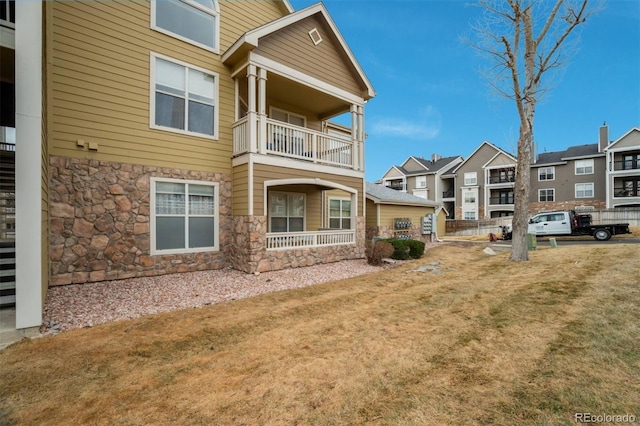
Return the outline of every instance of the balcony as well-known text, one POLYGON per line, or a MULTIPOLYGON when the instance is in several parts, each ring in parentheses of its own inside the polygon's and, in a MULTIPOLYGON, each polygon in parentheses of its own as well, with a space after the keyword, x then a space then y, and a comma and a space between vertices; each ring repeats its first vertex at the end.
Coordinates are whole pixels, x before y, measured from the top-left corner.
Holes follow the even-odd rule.
POLYGON ((251 118, 247 116, 233 124, 233 155, 238 156, 250 152, 268 155, 275 155, 312 163, 337 167, 348 168, 356 170, 360 169, 360 163, 361 153, 360 144, 353 142, 349 136, 322 133, 317 131, 267 118, 264 118, 264 128, 257 119, 253 124, 258 128, 252 129, 251 118), (257 134, 261 127, 265 129, 262 136, 256 138, 256 146, 251 146, 252 134, 257 134))
POLYGON ((618 171, 639 170, 640 172, 640 154, 634 159, 630 159, 620 160, 614 161, 614 171, 618 171))
POLYGON ((489 201, 489 205, 513 205, 514 203, 514 198, 515 197, 512 196, 508 197, 490 197, 489 201))
POLYGON ((492 175, 488 176, 488 184, 503 184, 514 183, 515 181, 515 176, 511 175, 504 176, 502 175, 492 175))
POLYGON ((356 240, 356 230, 324 230, 313 232, 295 232, 273 233, 267 233, 266 238, 266 246, 267 250, 280 250, 306 248, 310 248, 328 246, 355 244, 356 240))
POLYGON ((455 190, 453 189, 449 189, 451 190, 444 191, 443 194, 443 199, 452 198, 456 197, 455 196, 455 190))

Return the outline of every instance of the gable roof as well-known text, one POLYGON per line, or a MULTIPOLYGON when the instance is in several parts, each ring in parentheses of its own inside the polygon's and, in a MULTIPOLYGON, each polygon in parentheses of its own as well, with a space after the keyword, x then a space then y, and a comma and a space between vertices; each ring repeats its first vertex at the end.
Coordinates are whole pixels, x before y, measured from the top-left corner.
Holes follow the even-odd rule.
POLYGON ((437 207, 441 204, 433 201, 411 195, 400 191, 394 190, 378 184, 367 182, 366 185, 366 198, 377 204, 384 204, 407 205, 433 207, 437 207))
POLYGON ((611 149, 613 146, 619 142, 624 139, 629 135, 634 132, 640 132, 640 127, 633 127, 623 135, 621 137, 614 141, 606 147, 603 149, 607 150, 611 149))
POLYGON ((460 168, 478 152, 483 146, 487 145, 494 149, 499 153, 503 153, 508 156, 512 158, 516 163, 517 159, 517 158, 502 149, 491 143, 485 140, 474 150, 472 154, 465 159, 459 165, 458 163, 457 167, 453 170, 449 172, 454 173, 460 168))
POLYGON ((536 166, 555 163, 566 163, 569 159, 596 157, 605 155, 599 151, 598 143, 594 144, 591 144, 572 146, 563 151, 550 152, 546 152, 538 155, 538 159, 531 166, 536 166))
POLYGON ((362 69, 322 3, 315 4, 246 32, 222 55, 222 61, 225 63, 230 60, 232 61, 240 55, 244 55, 259 45, 259 40, 264 37, 313 15, 319 14, 331 30, 334 36, 362 82, 365 85, 367 94, 366 99, 374 98, 375 94, 375 90, 362 69))
POLYGON ((454 156, 450 157, 446 157, 440 158, 435 161, 427 160, 423 158, 415 157, 410 157, 419 163, 426 169, 427 173, 421 172, 409 172, 410 175, 436 173, 448 167, 453 162, 458 159, 462 159, 462 156, 454 156))

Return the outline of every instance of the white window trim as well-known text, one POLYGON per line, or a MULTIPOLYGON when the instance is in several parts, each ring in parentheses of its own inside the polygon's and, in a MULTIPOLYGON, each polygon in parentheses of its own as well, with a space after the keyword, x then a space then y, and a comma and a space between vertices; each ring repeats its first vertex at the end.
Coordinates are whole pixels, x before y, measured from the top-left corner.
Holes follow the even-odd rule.
POLYGON ((477 205, 478 203, 478 198, 479 194, 475 191, 472 189, 463 189, 462 194, 462 203, 467 206, 472 205, 477 205), (475 200, 473 202, 469 202, 465 199, 467 194, 471 194, 475 196, 475 200))
POLYGON ((464 186, 476 186, 478 185, 477 176, 477 172, 465 172, 464 175, 464 186), (474 175, 474 179, 473 177, 474 182, 472 183, 467 183, 468 178, 469 180, 472 179, 467 177, 468 175, 470 175, 468 176, 474 175))
POLYGON ((149 95, 150 103, 150 128, 153 129, 214 140, 218 140, 220 127, 219 116, 220 105, 219 104, 219 74, 213 71, 209 70, 160 54, 154 52, 150 52, 150 91, 149 95), (207 74, 214 76, 214 135, 200 133, 158 125, 155 122, 155 99, 156 59, 161 59, 207 74))
POLYGON ((283 233, 306 232, 307 218, 307 194, 302 192, 270 191, 268 193, 267 207, 268 217, 267 223, 268 227, 268 233, 272 232, 276 233, 278 232, 271 231, 271 219, 274 217, 284 217, 289 218, 298 216, 289 216, 288 211, 288 205, 286 216, 273 216, 271 213, 271 195, 275 194, 290 195, 302 195, 304 200, 304 210, 302 218, 303 218, 303 224, 302 231, 286 231, 283 233))
POLYGON ((575 198, 594 198, 595 194, 595 190, 594 183, 590 182, 586 182, 584 183, 576 183, 575 186, 575 198), (578 196, 578 186, 580 185, 590 185, 591 187, 591 191, 592 195, 590 196, 578 196))
POLYGON ((593 159, 587 159, 585 160, 577 160, 576 159, 574 168, 575 174, 576 175, 587 175, 594 174, 594 167, 595 167, 593 159), (591 166, 591 172, 585 173, 578 173, 578 164, 580 163, 584 163, 586 162, 590 162, 591 166))
MULTIPOLYGON (((330 228, 330 219, 336 219, 336 217, 331 217, 331 209, 330 205, 332 200, 345 201, 352 201, 349 197, 328 197, 327 221, 326 226, 329 229, 341 229, 339 230, 349 229, 353 230, 354 228, 353 206, 353 202, 351 204, 350 212, 349 217, 351 226, 348 228, 342 228, 342 219, 347 218, 342 216, 342 208, 340 210, 340 217, 337 219, 340 219, 341 227, 339 228, 330 228)), ((342 206, 342 202, 341 205, 342 206)))
POLYGON ((219 251, 219 197, 219 183, 215 182, 206 181, 186 180, 169 178, 155 177, 150 177, 150 255, 183 254, 204 252, 219 251), (180 249, 158 250, 156 248, 156 182, 162 182, 210 186, 214 186, 214 247, 209 247, 190 248, 180 249))
POLYGON ((544 188, 538 190, 538 202, 555 202, 555 188, 544 188), (541 199, 541 192, 544 191, 552 191, 553 196, 553 200, 551 201, 547 200, 543 201, 541 199))
MULTIPOLYGON (((273 117, 273 113, 274 111, 286 114, 290 116, 292 116, 297 117, 302 119, 304 123, 303 128, 304 126, 306 129, 307 124, 307 117, 303 115, 297 114, 280 108, 274 107, 270 107, 269 110, 269 117, 274 120, 279 121, 281 121, 274 118, 273 117)), ((284 123, 295 126, 295 124, 293 124, 288 121, 284 122, 282 123, 284 123)))
POLYGON ((310 33, 308 33, 312 41, 316 46, 322 42, 323 40, 317 28, 313 28, 313 29, 308 32, 310 33))
POLYGON ((154 30, 187 43, 217 54, 220 54, 219 44, 220 36, 220 13, 218 0, 213 0, 215 10, 208 9, 197 3, 187 0, 179 0, 184 3, 210 15, 215 18, 215 24, 214 45, 213 47, 203 44, 160 27, 156 26, 156 0, 151 0, 151 18, 150 27, 154 30))
POLYGON ((416 189, 426 189, 427 187, 427 181, 426 176, 416 176, 416 189), (424 185, 419 185, 419 183, 424 183, 424 185))
POLYGON ((550 166, 546 167, 540 167, 538 170, 538 180, 539 182, 554 181, 555 179, 556 174, 555 171, 555 166, 550 166), (551 179, 541 179, 541 171, 544 170, 549 170, 547 169, 551 169, 553 174, 553 178, 551 179))

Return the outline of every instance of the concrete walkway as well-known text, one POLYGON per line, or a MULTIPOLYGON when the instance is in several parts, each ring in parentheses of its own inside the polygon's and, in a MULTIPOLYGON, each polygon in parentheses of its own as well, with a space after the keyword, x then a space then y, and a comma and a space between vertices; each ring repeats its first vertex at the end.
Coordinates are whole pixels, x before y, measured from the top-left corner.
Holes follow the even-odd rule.
POLYGON ((39 327, 34 327, 20 330, 16 330, 15 325, 15 307, 8 308, 0 308, 0 350, 24 338, 31 338, 39 335, 39 327))

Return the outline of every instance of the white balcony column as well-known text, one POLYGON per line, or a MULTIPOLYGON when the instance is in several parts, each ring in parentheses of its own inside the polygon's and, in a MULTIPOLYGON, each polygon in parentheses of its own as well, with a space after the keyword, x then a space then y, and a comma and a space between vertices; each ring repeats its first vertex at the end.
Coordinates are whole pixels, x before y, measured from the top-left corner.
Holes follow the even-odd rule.
POLYGON ((267 116, 266 109, 266 92, 267 70, 262 68, 258 69, 258 111, 259 129, 258 133, 259 147, 259 153, 266 154, 267 132, 267 124, 266 120, 267 116))
POLYGON ((41 260, 42 244, 42 118, 42 3, 38 1, 16 1, 15 57, 16 151, 15 157, 16 181, 16 211, 16 329, 40 327, 42 320, 42 308, 46 292, 43 288, 43 265, 41 260))
POLYGON ((359 170, 359 155, 358 142, 360 133, 358 127, 358 109, 356 104, 352 104, 350 108, 351 116, 351 130, 352 152, 352 166, 354 170, 359 170))
POLYGON ((255 65, 249 65, 247 69, 248 89, 248 120, 247 124, 248 128, 249 148, 249 152, 253 153, 257 152, 257 124, 256 101, 256 82, 257 74, 255 65))
POLYGON ((359 170, 364 170, 364 144, 365 140, 364 121, 364 106, 357 106, 357 115, 358 121, 357 125, 358 131, 358 141, 359 163, 359 170))

